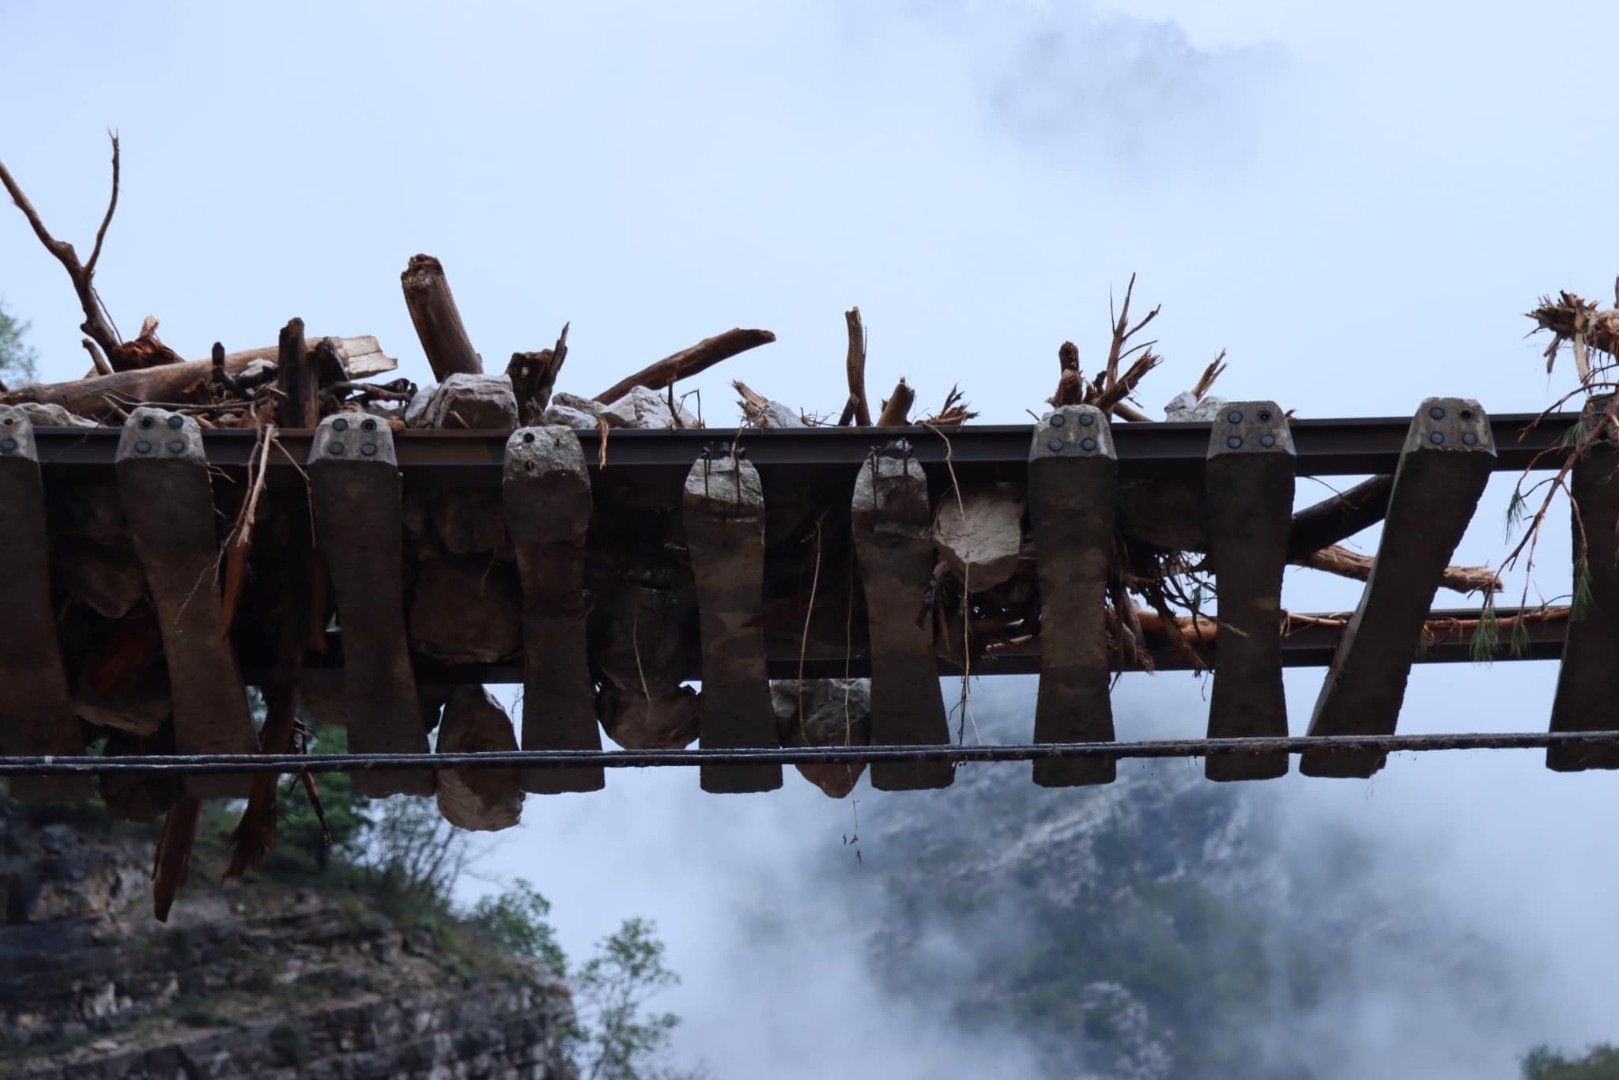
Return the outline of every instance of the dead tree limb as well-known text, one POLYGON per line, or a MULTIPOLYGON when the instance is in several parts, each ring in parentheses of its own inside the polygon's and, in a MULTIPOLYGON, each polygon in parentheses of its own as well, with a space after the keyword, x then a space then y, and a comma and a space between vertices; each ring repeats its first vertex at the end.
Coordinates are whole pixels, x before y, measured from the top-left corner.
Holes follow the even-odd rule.
POLYGON ((455 373, 483 374, 481 357, 473 349, 439 260, 429 255, 413 255, 401 277, 405 300, 420 341, 435 376, 440 382, 455 373))
POLYGON ((319 379, 312 353, 306 347, 302 318, 292 318, 280 333, 280 351, 278 367, 278 385, 282 398, 277 404, 277 424, 286 429, 315 429, 320 423, 319 379))
POLYGON ((530 352, 513 353, 506 372, 513 388, 522 424, 527 425, 537 424, 548 405, 558 376, 567 354, 566 340, 571 323, 564 325, 553 348, 530 352))
POLYGON ((93 375, 111 375, 113 371, 106 357, 94 341, 89 338, 85 338, 80 342, 89 354, 93 364, 93 375))
POLYGON ((1382 520, 1386 515, 1394 479, 1391 474, 1373 477, 1344 491, 1295 513, 1292 520, 1287 557, 1289 562, 1299 562, 1310 554, 1337 543, 1382 520))
POLYGON ((214 367, 209 359, 128 371, 63 383, 27 385, 0 396, 0 401, 10 404, 32 402, 61 405, 72 413, 108 424, 119 424, 125 414, 120 402, 158 402, 182 404, 210 403, 214 367))
MULTIPOLYGON (((1332 545, 1292 561, 1296 564, 1362 581, 1369 581, 1375 562, 1373 557, 1356 553, 1337 545, 1332 545)), ((1488 567, 1447 566, 1442 572, 1440 582, 1442 586, 1464 594, 1477 591, 1487 595, 1502 590, 1502 585, 1498 576, 1488 567)))
POLYGON ((776 341, 775 334, 769 330, 733 328, 665 358, 622 380, 607 390, 595 396, 594 400, 604 405, 611 404, 630 392, 636 385, 657 390, 698 373, 722 361, 747 350, 776 341))
POLYGON ((915 400, 915 393, 907 384, 902 376, 890 397, 885 403, 875 424, 880 427, 903 426, 908 423, 909 412, 915 400))
POLYGON ((848 426, 852 421, 856 426, 867 427, 872 425, 872 419, 865 390, 866 344, 866 335, 857 305, 845 313, 848 332, 848 346, 846 366, 849 391, 849 398, 838 426, 848 426))
POLYGON ((82 264, 71 244, 54 238, 45 226, 39 214, 4 164, 0 161, 0 180, 16 205, 23 213, 46 250, 61 263, 69 275, 85 316, 81 330, 100 347, 115 369, 119 369, 118 356, 121 339, 112 325, 93 287, 92 274, 117 202, 120 155, 118 137, 112 133, 113 165, 113 186, 111 199, 97 236, 89 265, 82 264))

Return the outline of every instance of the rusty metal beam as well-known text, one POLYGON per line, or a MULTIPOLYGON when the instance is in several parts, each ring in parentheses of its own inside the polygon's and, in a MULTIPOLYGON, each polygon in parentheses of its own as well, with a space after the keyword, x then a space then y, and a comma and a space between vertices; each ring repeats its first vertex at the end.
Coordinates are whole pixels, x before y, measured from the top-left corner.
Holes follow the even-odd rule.
MULTIPOLYGON (((1035 426, 1028 455, 1028 507, 1041 600, 1041 639, 1051 646, 1042 650, 1034 727, 1035 742, 1098 742, 1115 738, 1109 689, 1110 677, 1104 601, 1114 532, 1117 462, 1107 418, 1098 408, 1080 405, 1056 409, 1035 426)), ((1034 782, 1044 787, 1114 782, 1116 762, 1105 758, 1036 759, 1032 766, 1034 782)))
MULTIPOLYGON (((1398 469, 1375 565, 1318 697, 1309 730, 1309 735, 1393 735, 1424 623, 1444 569, 1469 523, 1497 457, 1487 418, 1477 402, 1456 398, 1432 398, 1425 400, 1411 422, 1398 469)), ((1369 777, 1384 765, 1385 755, 1376 751, 1328 755, 1307 752, 1301 759, 1300 770, 1314 776, 1369 777)))
MULTIPOLYGON (((1216 579, 1221 646, 1215 665, 1207 731, 1210 738, 1286 736, 1289 731, 1282 677, 1281 590, 1286 563, 1294 492, 1294 449, 1285 415, 1273 401, 1228 403, 1210 429, 1205 484, 1205 514, 1210 546, 1209 562, 1216 579)), ((1285 752, 1237 757, 1212 757, 1206 760, 1206 776, 1213 781, 1273 779, 1287 773, 1290 761, 1285 752)))

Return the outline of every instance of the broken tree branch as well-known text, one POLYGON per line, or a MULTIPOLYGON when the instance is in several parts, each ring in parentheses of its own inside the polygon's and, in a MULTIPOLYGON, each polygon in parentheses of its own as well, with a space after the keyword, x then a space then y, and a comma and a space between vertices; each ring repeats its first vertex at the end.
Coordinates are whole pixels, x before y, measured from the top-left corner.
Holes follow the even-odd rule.
POLYGON ((768 330, 733 328, 665 358, 622 380, 607 390, 595 396, 594 400, 604 405, 609 405, 621 398, 637 386, 658 390, 698 373, 741 352, 776 341, 774 333, 768 330))
POLYGON ((451 373, 483 374, 481 357, 475 352, 466 331, 440 261, 433 256, 418 254, 412 256, 401 278, 405 301, 426 356, 437 380, 443 382, 451 373))
MULTIPOLYGON (((1337 545, 1333 545, 1292 561, 1300 565, 1361 581, 1369 581, 1375 561, 1372 557, 1356 553, 1337 545)), ((1502 590, 1502 584, 1495 572, 1487 567, 1448 566, 1442 572, 1440 582, 1442 586, 1464 594, 1477 591, 1487 595, 1502 590)))
POLYGON ((566 340, 571 323, 565 323, 553 348, 530 352, 513 352, 506 373, 512 385, 522 425, 538 424, 549 403, 558 376, 567 354, 566 340))
POLYGON ((1297 512, 1293 517, 1287 553, 1288 562, 1298 562, 1312 553, 1339 542, 1382 520, 1386 516, 1394 479, 1392 475, 1380 475, 1371 478, 1329 498, 1297 512))
POLYGON ((121 340, 109 321, 93 287, 92 278, 93 266, 100 253, 101 244, 116 204, 119 169, 119 145, 117 135, 111 136, 113 151, 113 195, 100 230, 89 268, 81 263, 72 244, 55 239, 45 226, 39 214, 4 164, 0 161, 0 182, 23 213, 46 250, 61 263, 69 275, 85 316, 81 330, 99 346, 109 359, 114 369, 121 370, 118 357, 121 340))
POLYGON ((857 305, 846 312, 848 343, 846 366, 850 395, 842 417, 839 421, 839 426, 846 426, 852 421, 855 425, 863 427, 871 426, 872 420, 865 388, 865 370, 867 354, 865 331, 857 305))
POLYGON ((908 423, 909 412, 915 400, 915 393, 907 384, 905 379, 901 377, 890 398, 884 403, 881 413, 876 422, 876 426, 882 427, 903 426, 908 423))

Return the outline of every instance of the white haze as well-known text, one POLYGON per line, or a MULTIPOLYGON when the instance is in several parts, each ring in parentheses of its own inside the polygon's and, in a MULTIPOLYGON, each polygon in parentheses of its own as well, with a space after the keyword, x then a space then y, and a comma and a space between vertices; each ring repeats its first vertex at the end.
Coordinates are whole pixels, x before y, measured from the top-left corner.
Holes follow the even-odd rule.
MULTIPOLYGON (((0 22, 0 152, 58 234, 87 248, 106 195, 105 126, 123 133, 125 185, 97 282, 126 334, 151 312, 183 354, 268 344, 292 314, 318 333, 375 333, 415 377, 426 375, 395 281, 413 251, 443 257, 476 344, 490 361, 547 343, 572 319, 566 388, 591 394, 629 369, 730 325, 770 326, 781 341, 694 380, 711 423, 729 420, 733 376, 795 405, 837 407, 845 307, 858 302, 871 328, 873 394, 905 373, 929 403, 958 381, 987 421, 1018 422, 1052 390, 1056 344, 1073 337, 1091 368, 1104 345, 1108 294, 1139 270, 1138 301, 1166 305, 1156 328, 1169 365, 1152 376, 1143 405, 1153 413, 1226 347, 1225 397, 1274 398, 1304 416, 1408 414, 1426 394, 1467 393, 1497 412, 1539 409, 1568 384, 1566 370, 1548 381, 1522 315, 1541 293, 1566 287, 1602 298, 1612 278, 1610 79, 1589 43, 1613 40, 1619 14, 1610 4, 1349 5, 1301 0, 765 4, 709 0, 677 5, 392 5, 5 4, 0 22)), ((686 982, 667 1002, 687 1018, 677 1049, 727 1077, 1017 1075, 1028 1067, 1017 1046, 963 1043, 938 1008, 897 1004, 876 991, 864 966, 866 921, 814 877, 822 854, 844 855, 855 812, 796 781, 774 796, 709 798, 686 773, 614 774, 605 794, 529 801, 527 823, 483 870, 536 881, 575 954, 630 914, 654 917, 686 982)), ((1467 1002, 1403 969, 1342 1014, 1362 1030, 1339 1074, 1509 1077, 1527 1044, 1617 1038, 1610 829, 1619 801, 1610 775, 1551 775, 1533 754, 1480 753, 1398 758, 1372 783, 1278 782, 1291 846, 1340 823, 1377 837, 1390 880, 1416 884, 1523 964, 1515 1022, 1477 1024, 1467 1002)), ((1401 726, 1412 731, 1543 727, 1555 672, 1552 665, 1418 668, 1401 726)), ((73 377, 85 368, 69 283, 14 212, 0 211, 0 297, 32 323, 45 378, 73 377)), ((1201 687, 1181 675, 1126 678, 1117 706, 1134 731, 1200 731, 1201 687)), ((1499 477, 1457 559, 1497 561, 1508 481, 1499 477)), ((1356 588, 1290 575, 1292 607, 1350 607, 1356 588)), ((1554 521, 1539 586, 1567 592, 1566 521, 1554 521)), ((1293 729, 1302 731, 1321 672, 1289 674, 1293 729)), ((861 793, 860 814, 880 814, 883 800, 861 793)))

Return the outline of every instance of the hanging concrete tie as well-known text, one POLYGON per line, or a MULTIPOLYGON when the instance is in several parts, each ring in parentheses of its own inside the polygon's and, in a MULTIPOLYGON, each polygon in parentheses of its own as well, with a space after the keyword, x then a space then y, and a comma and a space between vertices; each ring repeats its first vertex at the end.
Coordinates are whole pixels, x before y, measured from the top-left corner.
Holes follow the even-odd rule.
MULTIPOLYGON (((1550 723, 1551 732, 1619 730, 1619 626, 1619 447, 1613 422, 1607 415, 1615 400, 1611 394, 1588 401, 1581 416, 1588 440, 1571 472, 1570 490, 1579 515, 1572 522, 1576 588, 1583 573, 1590 593, 1583 617, 1569 620, 1550 723)), ((1547 767, 1559 771, 1619 768, 1619 746, 1555 746, 1547 748, 1547 767)))
MULTIPOLYGON (((259 747, 230 639, 221 634, 222 608, 217 575, 221 551, 215 506, 200 430, 194 418, 161 409, 143 407, 133 410, 123 427, 115 464, 119 495, 136 553, 144 569, 160 625, 172 697, 175 747, 179 753, 252 753, 259 747)), ((245 797, 252 783, 246 776, 202 776, 187 778, 186 789, 193 797, 245 797)))
MULTIPOLYGON (((1477 402, 1458 398, 1427 398, 1412 421, 1400 459, 1376 560, 1358 607, 1345 630, 1315 706, 1309 735, 1393 735, 1411 667, 1422 642, 1423 626, 1443 572, 1470 521, 1493 466, 1495 451, 1488 418, 1477 402)), ((1314 776, 1369 777, 1383 766, 1387 755, 1381 752, 1310 750, 1301 755, 1301 772, 1314 776)))
MULTIPOLYGON (((1205 518, 1209 544, 1208 556, 1218 592, 1218 633, 1208 727, 1209 738, 1287 736, 1288 726, 1282 675, 1281 630, 1281 592, 1287 556, 1294 491, 1295 453, 1286 417, 1274 402, 1227 402, 1212 421, 1205 475, 1205 518)), ((1247 780, 1280 777, 1289 770, 1287 753, 1210 756, 1204 763, 1210 780, 1247 780)))
MULTIPOLYGON (((1073 405, 1049 413, 1034 428, 1028 464, 1028 504, 1040 593, 1040 673, 1033 738, 1036 743, 1112 741, 1115 737, 1110 701, 1105 596, 1114 535, 1117 460, 1106 415, 1092 406, 1073 405)), ((1033 780, 1041 786, 1064 786, 1113 782, 1117 764, 1110 758, 1037 759, 1033 764, 1033 780)))
MULTIPOLYGON (((770 694, 762 629, 765 506, 758 470, 737 449, 705 452, 688 473, 683 493, 683 526, 697 590, 701 647, 702 692, 698 702, 701 746, 706 750, 780 746, 770 694)), ((779 764, 701 766, 701 787, 709 792, 751 792, 779 789, 783 781, 779 764)))
MULTIPOLYGON (((310 449, 309 468, 316 543, 330 571, 343 638, 343 692, 332 717, 347 725, 350 750, 357 753, 427 753, 428 746, 406 637, 403 580, 401 485, 391 432, 384 422, 358 414, 345 414, 322 420, 310 449)), ((365 770, 354 773, 356 790, 373 797, 399 793, 432 794, 435 785, 431 771, 365 770)))
MULTIPOLYGON (((436 798, 441 815, 455 827, 477 831, 494 831, 512 827, 519 822, 524 798, 518 768, 450 769, 439 770, 436 782, 436 798)), ((454 688, 443 707, 436 747, 438 753, 506 752, 518 749, 510 718, 480 684, 464 684, 454 688)))
MULTIPOLYGON (((85 752, 81 729, 73 708, 58 639, 52 599, 44 493, 32 426, 24 411, 14 406, 0 406, 0 567, 0 609, 6 613, 7 629, 0 637, 0 752, 9 754, 74 755, 85 752)), ((11 796, 28 801, 87 799, 94 789, 91 777, 15 777, 10 784, 11 796)))
MULTIPOLYGON (((949 743, 949 733, 930 626, 919 620, 935 560, 927 479, 905 440, 897 440, 869 454, 856 479, 851 504, 852 527, 866 609, 871 657, 871 740, 877 745, 932 745, 949 743)), ((872 786, 883 791, 944 787, 953 781, 953 766, 947 761, 875 762, 871 767, 872 786)))
MULTIPOLYGON (((586 538, 592 511, 592 494, 583 452, 576 432, 564 426, 523 428, 513 433, 506 446, 503 485, 504 517, 518 563, 522 592, 524 675, 522 746, 524 750, 568 749, 599 750, 603 746, 595 710, 595 690, 588 664, 583 574, 586 538)), ((603 768, 526 768, 521 775, 524 790, 539 793, 599 790, 605 785, 603 768)))

